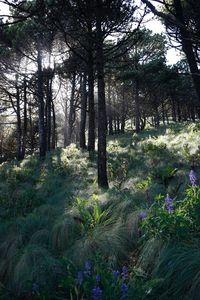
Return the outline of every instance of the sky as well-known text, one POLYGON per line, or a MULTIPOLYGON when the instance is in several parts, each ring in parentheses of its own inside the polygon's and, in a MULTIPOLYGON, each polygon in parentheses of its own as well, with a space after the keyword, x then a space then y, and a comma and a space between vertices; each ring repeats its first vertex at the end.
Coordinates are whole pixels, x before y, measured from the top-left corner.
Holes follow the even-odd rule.
MULTIPOLYGON (((163 24, 159 20, 155 18, 153 14, 149 13, 151 14, 148 14, 148 21, 145 26, 146 27, 151 30, 155 33, 165 33, 165 28, 163 24)), ((173 48, 172 48, 167 51, 167 57, 166 55, 167 61, 167 63, 172 65, 173 64, 174 64, 181 59, 181 57, 180 52, 176 50, 173 48)), ((6 15, 9 13, 8 6, 0 3, 0 15, 6 15)), ((138 1, 140 0, 135 0, 138 1)))

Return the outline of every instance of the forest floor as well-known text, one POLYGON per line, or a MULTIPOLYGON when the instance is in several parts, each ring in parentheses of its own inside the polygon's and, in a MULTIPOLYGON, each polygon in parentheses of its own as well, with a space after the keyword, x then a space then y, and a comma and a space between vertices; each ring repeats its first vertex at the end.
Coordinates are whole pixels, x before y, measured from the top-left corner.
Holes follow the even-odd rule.
POLYGON ((74 144, 64 149, 58 149, 48 155, 42 163, 35 155, 26 158, 20 164, 16 161, 0 164, 0 299, 110 299, 175 299, 200 299, 198 291, 200 284, 200 263, 199 222, 194 212, 200 213, 200 194, 197 186, 192 188, 188 176, 191 166, 195 166, 196 175, 200 178, 200 124, 185 123, 180 125, 173 124, 156 129, 149 128, 138 135, 130 131, 122 135, 116 135, 108 139, 108 162, 109 190, 98 189, 96 178, 96 162, 88 160, 88 153, 78 150, 74 144), (167 195, 175 202, 173 212, 169 213, 166 208, 165 199, 167 195), (113 276, 118 276, 117 281, 112 284, 113 276), (100 274, 101 281, 93 277, 100 274), (92 268, 88 263, 92 262, 92 268))

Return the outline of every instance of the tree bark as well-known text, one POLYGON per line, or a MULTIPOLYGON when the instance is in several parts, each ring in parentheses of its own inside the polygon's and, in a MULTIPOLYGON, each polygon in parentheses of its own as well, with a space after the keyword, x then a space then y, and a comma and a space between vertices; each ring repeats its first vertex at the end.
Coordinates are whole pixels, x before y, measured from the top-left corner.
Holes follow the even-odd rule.
POLYGON ((85 149, 86 149, 86 138, 85 134, 86 124, 86 120, 87 102, 87 89, 86 91, 87 77, 85 72, 84 72, 81 84, 81 112, 80 129, 80 148, 85 149))
POLYGON ((25 156, 26 149, 27 135, 27 86, 26 79, 24 79, 24 122, 23 131, 22 148, 22 158, 26 157, 25 156))
POLYGON ((42 158, 45 156, 46 152, 46 132, 45 128, 44 111, 44 104, 43 85, 43 80, 42 61, 42 52, 40 42, 38 38, 37 49, 37 57, 38 77, 38 89, 37 94, 39 110, 39 141, 40 157, 42 158))
POLYGON ((107 169, 107 163, 106 144, 106 140, 107 120, 106 115, 105 94, 104 71, 104 65, 103 42, 103 35, 101 27, 102 25, 102 12, 103 14, 102 7, 103 5, 102 0, 97 0, 96 21, 97 45, 97 70, 98 92, 98 185, 104 188, 108 188, 107 169))
POLYGON ((16 77, 16 87, 15 85, 16 91, 16 105, 17 121, 17 160, 22 160, 22 134, 21 119, 21 115, 20 102, 20 98, 19 89, 17 81, 17 75, 16 77))

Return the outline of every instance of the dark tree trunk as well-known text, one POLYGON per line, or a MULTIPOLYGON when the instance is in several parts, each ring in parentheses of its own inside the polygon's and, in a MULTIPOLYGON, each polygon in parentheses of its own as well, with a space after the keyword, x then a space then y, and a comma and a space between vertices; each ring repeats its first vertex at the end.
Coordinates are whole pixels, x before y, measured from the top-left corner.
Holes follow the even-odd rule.
POLYGON ((182 42, 182 46, 183 50, 186 55, 189 66, 191 71, 195 89, 198 97, 199 103, 200 106, 200 74, 195 56, 193 48, 192 41, 191 37, 185 25, 185 21, 184 18, 182 5, 180 0, 174 0, 174 4, 176 16, 179 21, 181 22, 183 26, 180 26, 180 31, 182 42))
POLYGON ((32 114, 32 109, 30 104, 29 103, 28 110, 29 114, 29 118, 30 134, 30 142, 31 154, 33 154, 34 150, 34 138, 33 129, 32 114))
POLYGON ((88 151, 90 152, 91 156, 95 149, 95 118, 94 99, 94 73, 93 66, 94 64, 93 59, 93 55, 92 50, 89 50, 88 55, 88 104, 89 104, 88 108, 89 112, 88 117, 88 151))
POLYGON ((176 114, 176 110, 175 101, 173 97, 172 98, 171 104, 172 106, 172 119, 175 123, 177 121, 176 114))
POLYGON ((17 82, 17 75, 16 77, 16 104, 17 120, 17 160, 21 160, 22 158, 22 134, 21 117, 20 100, 19 88, 17 82))
POLYGON ((178 122, 181 122, 181 116, 180 103, 181 102, 177 101, 177 112, 178 122))
POLYGON ((86 88, 87 78, 86 73, 84 72, 81 84, 81 112, 80 129, 80 148, 85 149, 86 149, 86 139, 85 134, 86 124, 86 120, 87 102, 87 92, 86 88))
POLYGON ((48 76, 47 81, 47 90, 46 107, 46 121, 47 127, 46 125, 47 139, 47 151, 50 151, 51 149, 51 136, 52 130, 51 119, 51 115, 52 107, 51 109, 52 97, 52 76, 48 76))
POLYGON ((27 137, 27 86, 26 79, 24 79, 24 123, 22 144, 22 158, 26 157, 25 156, 26 147, 27 137))
POLYGON ((104 188, 108 188, 107 171, 107 163, 106 144, 106 140, 107 120, 106 115, 105 94, 104 71, 104 66, 103 43, 103 35, 101 27, 102 25, 102 12, 103 14, 102 7, 103 5, 102 0, 97 0, 96 22, 97 38, 97 70, 98 92, 98 185, 104 188))
POLYGON ((38 89, 37 94, 39 110, 39 142, 40 156, 41 158, 45 156, 46 152, 46 133, 45 129, 44 110, 44 104, 43 85, 43 80, 42 61, 42 54, 41 47, 39 39, 38 41, 37 48, 38 46, 37 53, 37 57, 38 77, 38 89))
POLYGON ((57 144, 56 135, 57 137, 56 132, 56 127, 57 129, 56 121, 55 108, 53 100, 53 98, 51 99, 52 103, 51 101, 52 113, 52 149, 54 150, 56 148, 57 144))
POLYGON ((164 104, 162 101, 162 119, 164 126, 165 124, 165 111, 164 104))
POLYGON ((111 84, 110 75, 108 78, 108 133, 109 135, 113 135, 113 123, 112 112, 111 97, 111 84))
POLYGON ((138 80, 134 80, 136 81, 133 81, 133 90, 135 98, 135 121, 136 133, 139 133, 140 131, 140 117, 139 100, 139 84, 138 80))
POLYGON ((125 89, 124 84, 123 82, 122 91, 122 109, 121 124, 121 133, 123 134, 125 131, 125 127, 126 113, 126 109, 125 94, 125 89))

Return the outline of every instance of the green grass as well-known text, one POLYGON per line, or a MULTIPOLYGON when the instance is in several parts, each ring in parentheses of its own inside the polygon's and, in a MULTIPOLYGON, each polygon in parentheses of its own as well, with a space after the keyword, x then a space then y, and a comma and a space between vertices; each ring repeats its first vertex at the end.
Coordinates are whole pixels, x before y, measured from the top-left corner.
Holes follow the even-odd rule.
MULTIPOLYGON (((138 215, 140 211, 147 211, 159 194, 164 197, 168 193, 178 201, 182 199, 185 190, 189 183, 188 178, 188 173, 191 163, 195 164, 199 176, 199 149, 200 143, 198 125, 192 124, 162 126, 159 130, 149 128, 137 136, 130 131, 123 135, 114 136, 108 140, 108 169, 110 188, 107 192, 98 188, 96 178, 96 168, 95 161, 89 161, 87 152, 81 152, 73 145, 65 149, 58 149, 47 156, 45 160, 41 162, 36 156, 28 157, 20 163, 15 162, 0 164, 0 291, 1 299, 42 299, 55 299, 55 294, 61 279, 67 271, 62 261, 64 258, 78 268, 86 261, 98 253, 106 261, 111 261, 116 268, 122 266, 124 262, 144 274, 143 288, 138 299, 144 299, 147 295, 151 299, 171 299, 177 295, 181 297, 185 292, 177 278, 179 269, 178 255, 174 246, 168 246, 166 242, 158 239, 145 240, 141 237, 142 233, 138 215), (173 274, 167 272, 164 267, 171 254, 172 250, 176 269, 173 274), (37 284, 39 288, 38 295, 32 293, 33 284, 37 284), (167 295, 163 294, 166 287, 171 291, 167 295), (176 285, 179 294, 174 294, 176 285), (159 295, 170 298, 159 298, 159 295)), ((193 244, 188 244, 188 257, 186 257, 185 245, 180 245, 182 253, 182 265, 190 266, 191 274, 196 279, 195 284, 189 282, 187 287, 188 299, 195 299, 199 279, 196 269, 191 268, 193 252, 197 256, 193 244)))

